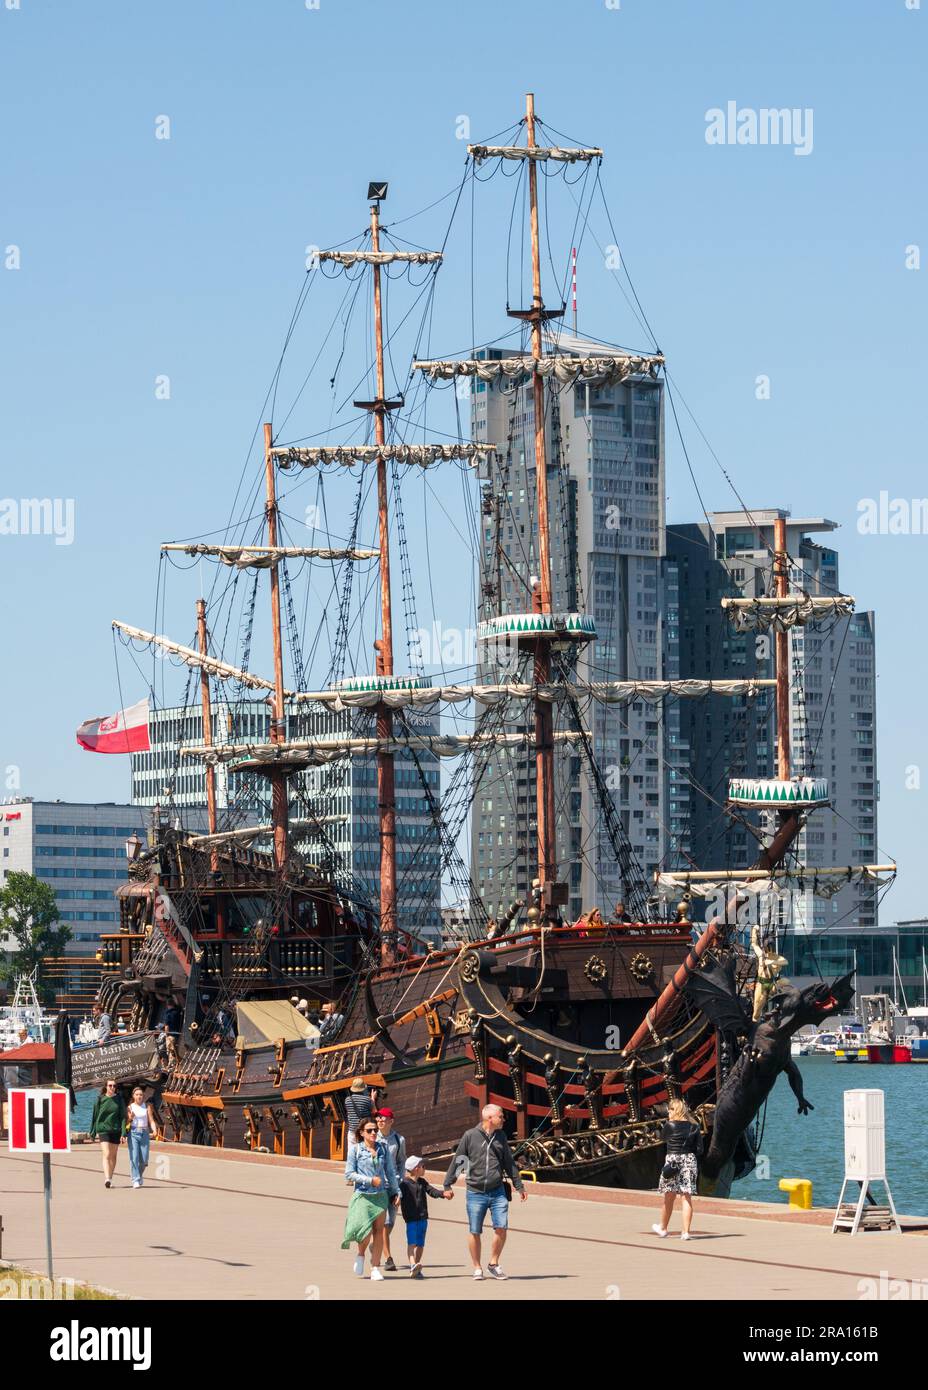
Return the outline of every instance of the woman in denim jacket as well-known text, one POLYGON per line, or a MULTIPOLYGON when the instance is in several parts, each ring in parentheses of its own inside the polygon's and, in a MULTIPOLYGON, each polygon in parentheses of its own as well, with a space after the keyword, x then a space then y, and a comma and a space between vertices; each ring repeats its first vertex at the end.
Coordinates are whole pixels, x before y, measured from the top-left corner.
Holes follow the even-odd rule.
POLYGON ((399 1197, 399 1181, 389 1148, 378 1132, 376 1122, 371 1118, 363 1121, 354 1133, 355 1143, 349 1149, 345 1172, 346 1180, 354 1185, 354 1193, 347 1213, 342 1248, 349 1249, 352 1242, 357 1242, 358 1254, 354 1262, 354 1273, 362 1278, 365 1270, 365 1252, 371 1243, 371 1280, 383 1280, 383 1275, 379 1267, 382 1255, 384 1226, 388 1204, 397 1202, 399 1197))

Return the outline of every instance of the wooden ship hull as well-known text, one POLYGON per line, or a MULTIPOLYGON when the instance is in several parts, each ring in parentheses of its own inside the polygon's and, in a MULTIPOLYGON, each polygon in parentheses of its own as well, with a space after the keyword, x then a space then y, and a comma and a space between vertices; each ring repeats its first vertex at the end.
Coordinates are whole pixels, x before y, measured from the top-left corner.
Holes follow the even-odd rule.
POLYGON ((702 1015, 692 1014, 625 1063, 620 1048, 690 952, 689 928, 651 925, 625 929, 555 928, 449 952, 434 952, 370 974, 362 981, 339 1041, 309 1052, 305 1045, 269 1039, 263 1047, 191 1052, 165 1081, 161 1098, 170 1138, 339 1160, 345 1155, 345 1100, 352 1080, 359 1075, 394 1109, 409 1152, 421 1153, 430 1169, 447 1165, 463 1130, 477 1123, 483 1105, 500 1104, 519 1166, 536 1179, 635 1188, 655 1186, 664 1157, 661 1129, 669 1100, 682 1097, 705 1123, 710 1123, 717 1079, 715 1033, 702 1015))

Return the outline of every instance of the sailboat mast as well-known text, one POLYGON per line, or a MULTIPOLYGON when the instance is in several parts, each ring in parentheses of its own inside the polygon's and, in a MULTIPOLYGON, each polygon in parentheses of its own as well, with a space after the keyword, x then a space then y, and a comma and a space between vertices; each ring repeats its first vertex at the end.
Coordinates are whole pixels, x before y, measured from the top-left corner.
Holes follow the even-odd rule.
MULTIPOLYGON (((210 747, 212 743, 211 699, 208 673, 204 667, 200 668, 200 684, 204 747, 210 747)), ((205 773, 208 824, 208 833, 213 836, 217 831, 215 766, 206 762, 205 773)), ((198 644, 200 655, 204 657, 208 655, 205 599, 199 598, 196 605, 198 644)), ((218 867, 218 855, 214 849, 211 854, 211 869, 215 872, 218 867)))
MULTIPOLYGON (((273 717, 271 721, 271 743, 285 742, 286 736, 284 695, 280 591, 278 565, 274 564, 270 569, 274 674, 273 717)), ((275 769, 270 772, 271 788, 271 818, 273 829, 275 867, 282 873, 286 870, 288 858, 288 809, 287 776, 284 771, 275 769)), ((266 478, 266 516, 269 548, 278 546, 278 515, 272 447, 272 425, 266 422, 263 427, 264 435, 266 478)))
MULTIPOLYGON (((377 761, 380 857, 380 915, 382 960, 388 964, 393 962, 396 930, 396 822, 394 757, 392 753, 380 750, 377 761)), ((381 638, 378 648, 377 675, 393 676, 393 650, 388 511, 387 466, 383 456, 377 456, 377 480, 381 607, 381 638)), ((376 399, 373 405, 376 444, 382 447, 386 442, 385 420, 387 409, 385 386, 381 286, 381 267, 373 263, 373 294, 376 382, 376 399)), ((376 705, 376 732, 378 740, 390 740, 393 732, 392 712, 383 700, 376 705)), ((371 250, 379 253, 379 205, 376 200, 371 203, 371 250)))
MULTIPOLYGON (((789 632, 785 630, 777 631, 775 648, 777 751, 777 777, 787 782, 791 775, 790 724, 790 649, 789 632)), ((788 593, 788 566, 785 517, 776 517, 774 524, 774 568, 776 597, 785 598, 788 593)))
MULTIPOLYGON (((534 704, 536 756, 536 791, 538 878, 542 887, 556 878, 555 847, 553 718, 553 703, 536 698, 534 704)), ((533 371, 533 380, 539 583, 533 601, 536 608, 544 614, 552 611, 545 419, 544 383, 540 372, 533 371)), ((528 163, 532 274, 532 304, 530 312, 532 357, 537 363, 543 356, 542 327, 545 317, 541 288, 540 251, 536 160, 529 158, 528 163)), ((534 680, 536 686, 548 685, 551 675, 551 647, 547 638, 539 638, 535 649, 534 680)), ((530 92, 526 97, 526 126, 528 148, 536 145, 534 97, 530 92)))

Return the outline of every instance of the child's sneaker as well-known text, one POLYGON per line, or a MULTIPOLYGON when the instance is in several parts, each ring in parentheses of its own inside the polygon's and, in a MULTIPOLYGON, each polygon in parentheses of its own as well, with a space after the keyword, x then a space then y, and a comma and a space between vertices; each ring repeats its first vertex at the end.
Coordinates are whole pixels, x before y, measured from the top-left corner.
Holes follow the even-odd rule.
POLYGON ((687 1241, 691 1238, 689 1232, 681 1232, 681 1240, 687 1241))
POLYGON ((421 1277, 421 1262, 415 1262, 410 1265, 410 1276, 414 1278, 421 1277))
POLYGON ((370 1277, 372 1281, 384 1281, 384 1276, 380 1268, 376 1267, 371 1268, 371 1273, 370 1277))
POLYGON ((500 1265, 496 1264, 488 1264, 488 1271, 493 1278, 500 1280, 505 1280, 507 1276, 500 1265))
POLYGON ((476 1281, 483 1280, 484 1276, 482 1268, 478 1267, 473 1270, 472 1278, 476 1281))
POLYGON ((668 1230, 656 1223, 651 1226, 652 1231, 660 1238, 667 1238, 668 1230))
POLYGON ((382 1267, 386 1272, 396 1272, 397 1267, 392 1257, 385 1261, 382 1267))

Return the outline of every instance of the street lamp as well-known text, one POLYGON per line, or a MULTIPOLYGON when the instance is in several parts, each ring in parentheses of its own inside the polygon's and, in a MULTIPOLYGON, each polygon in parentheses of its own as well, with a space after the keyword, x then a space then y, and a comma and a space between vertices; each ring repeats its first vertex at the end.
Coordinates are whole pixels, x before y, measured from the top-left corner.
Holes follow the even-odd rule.
POLYGON ((133 833, 125 842, 126 857, 130 863, 137 859, 142 847, 143 842, 137 834, 133 833))

